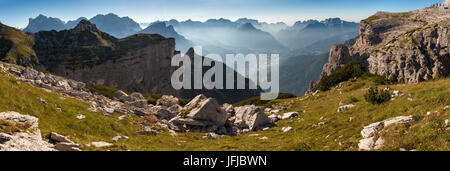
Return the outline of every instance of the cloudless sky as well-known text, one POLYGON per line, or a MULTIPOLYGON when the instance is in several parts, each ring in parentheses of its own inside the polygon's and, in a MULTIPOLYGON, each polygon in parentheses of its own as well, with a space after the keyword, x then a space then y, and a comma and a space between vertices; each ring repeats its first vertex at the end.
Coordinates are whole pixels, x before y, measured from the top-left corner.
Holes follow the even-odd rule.
POLYGON ((310 19, 323 19, 333 17, 339 17, 345 20, 352 21, 359 21, 370 16, 378 11, 385 11, 398 12, 407 11, 424 8, 436 3, 440 3, 445 0, 0 0, 0 22, 14 27, 23 28, 28 24, 28 18, 34 18, 40 14, 48 16, 60 18, 64 21, 74 20, 80 17, 85 17, 90 18, 98 14, 114 13, 120 16, 128 16, 139 23, 173 19, 182 20, 190 19, 200 21, 204 21, 211 18, 227 18, 233 20, 243 17, 251 18, 272 23, 282 21, 291 25, 296 21, 310 19))

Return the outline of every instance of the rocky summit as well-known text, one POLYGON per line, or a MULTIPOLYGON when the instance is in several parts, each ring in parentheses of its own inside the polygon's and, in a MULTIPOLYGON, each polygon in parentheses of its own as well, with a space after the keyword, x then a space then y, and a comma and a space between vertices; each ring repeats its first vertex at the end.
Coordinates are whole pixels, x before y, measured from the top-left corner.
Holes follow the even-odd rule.
POLYGON ((367 70, 371 73, 388 77, 395 76, 400 82, 411 83, 415 83, 440 77, 448 77, 450 74, 450 60, 449 56, 450 48, 449 44, 450 36, 449 28, 450 22, 450 11, 438 8, 428 8, 409 12, 399 13, 379 12, 372 16, 362 21, 359 28, 359 35, 355 44, 351 46, 341 45, 336 45, 331 48, 328 63, 324 66, 321 78, 330 74, 341 68, 346 64, 352 62, 358 62, 364 64, 367 70))

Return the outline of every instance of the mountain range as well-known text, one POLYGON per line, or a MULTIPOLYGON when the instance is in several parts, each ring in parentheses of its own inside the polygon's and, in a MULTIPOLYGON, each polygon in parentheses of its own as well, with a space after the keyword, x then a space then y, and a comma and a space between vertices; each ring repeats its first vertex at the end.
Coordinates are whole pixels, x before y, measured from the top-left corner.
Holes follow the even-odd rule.
MULTIPOLYGON (((325 63, 323 59, 324 54, 328 54, 330 47, 337 43, 342 43, 357 36, 358 27, 358 23, 344 21, 338 18, 332 18, 321 21, 316 20, 298 21, 292 27, 282 22, 274 23, 259 22, 258 20, 245 18, 241 18, 235 21, 222 18, 218 19, 210 19, 204 22, 190 20, 182 21, 173 20, 139 24, 128 17, 120 17, 114 14, 109 14, 105 15, 98 15, 88 20, 97 26, 98 29, 115 37, 122 38, 135 34, 144 33, 158 34, 168 38, 174 38, 176 42, 176 49, 184 53, 190 48, 194 46, 201 46, 204 54, 208 54, 213 53, 221 55, 242 53, 245 54, 275 53, 280 54, 280 64, 283 73, 308 73, 308 71, 319 71, 325 63), (303 67, 282 67, 285 66, 291 66, 297 64, 303 67), (139 26, 147 26, 143 29, 139 26)), ((40 15, 34 19, 30 19, 29 25, 23 31, 34 33, 38 31, 61 30, 74 28, 84 17, 66 23, 56 18, 40 15)), ((293 93, 300 95, 306 91, 310 81, 317 79, 319 75, 313 74, 312 78, 299 78, 293 80, 288 77, 281 77, 281 89, 285 92, 293 93)))
MULTIPOLYGON (((91 86, 107 86, 133 92, 139 92, 149 94, 169 94, 179 97, 192 98, 199 94, 204 94, 215 98, 222 103, 232 103, 259 95, 260 90, 251 90, 247 86, 253 83, 245 77, 247 88, 240 90, 235 89, 227 90, 188 89, 176 90, 171 86, 171 75, 177 68, 171 66, 171 58, 179 52, 175 50, 175 39, 167 38, 157 34, 136 34, 125 38, 119 39, 99 30, 95 25, 86 20, 82 20, 75 28, 69 30, 55 31, 41 31, 33 34, 27 33, 4 25, 0 26, 0 44, 2 48, 0 52, 1 61, 34 67, 39 70, 54 73, 61 76, 84 82, 91 86)), ((244 77, 234 71, 235 80, 244 77)), ((192 49, 188 55, 194 54, 192 49)), ((202 70, 206 72, 208 67, 202 70)))
MULTIPOLYGON (((118 15, 110 13, 111 14, 103 15, 99 14, 90 19, 89 21, 97 25, 99 29, 115 37, 119 38, 123 38, 139 32, 141 29, 138 23, 128 17, 119 17, 118 15)), ((47 17, 42 14, 33 19, 30 17, 28 26, 22 31, 26 32, 35 33, 41 31, 49 31, 54 30, 59 31, 67 29, 73 29, 79 22, 83 20, 88 20, 84 16, 77 19, 66 23, 60 19, 51 17, 47 17)))

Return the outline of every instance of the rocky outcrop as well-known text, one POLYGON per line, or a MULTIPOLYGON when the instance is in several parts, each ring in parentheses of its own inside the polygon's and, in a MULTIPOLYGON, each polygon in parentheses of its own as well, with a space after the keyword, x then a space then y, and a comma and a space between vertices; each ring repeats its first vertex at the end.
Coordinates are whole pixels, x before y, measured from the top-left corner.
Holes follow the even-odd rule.
POLYGON ((173 96, 164 95, 159 99, 157 101, 157 105, 159 105, 167 107, 175 106, 175 105, 179 104, 179 99, 173 96))
POLYGON ((343 112, 344 111, 355 107, 355 105, 351 104, 348 105, 340 106, 337 111, 339 114, 339 112, 343 112))
MULTIPOLYGON (((85 88, 85 84, 84 83, 68 79, 50 74, 37 71, 29 67, 23 67, 11 64, 5 64, 0 63, 0 73, 4 74, 8 76, 16 79, 20 81, 25 82, 31 85, 42 88, 48 91, 54 91, 60 93, 65 96, 73 97, 88 103, 91 104, 89 110, 93 112, 102 112, 106 115, 109 115, 115 112, 127 115, 135 115, 142 116, 151 115, 151 112, 149 110, 150 106, 140 105, 136 105, 137 99, 134 97, 139 97, 139 95, 135 94, 132 99, 135 100, 134 103, 117 101, 117 100, 107 98, 105 96, 96 94, 85 88)), ((80 114, 76 117, 79 119, 83 119, 86 117, 80 114)))
POLYGON ((12 127, 4 130, 12 130, 9 132, 0 132, 0 151, 55 151, 54 147, 53 145, 42 140, 42 136, 40 131, 38 127, 38 118, 26 115, 23 115, 16 112, 2 112, 0 115, 0 121, 3 125, 1 126, 12 127))
POLYGON ((449 56, 450 48, 449 44, 450 36, 449 28, 450 22, 450 11, 430 8, 426 9, 402 13, 397 13, 379 12, 360 23, 359 34, 355 44, 349 47, 342 45, 336 45, 331 48, 328 63, 324 65, 323 71, 321 78, 331 74, 349 62, 360 62, 371 73, 388 77, 395 76, 401 82, 410 83, 414 83, 438 77, 448 77, 450 74, 450 60, 449 56))
POLYGON ((232 105, 224 104, 221 108, 216 101, 203 95, 199 95, 184 107, 179 114, 168 122, 168 128, 178 132, 184 132, 184 131, 205 133, 212 132, 223 135, 231 135, 240 134, 263 129, 275 125, 264 113, 264 108, 252 105, 239 107, 234 108, 232 105))
POLYGON ((79 144, 77 144, 72 141, 67 137, 54 132, 53 131, 50 135, 50 140, 52 140, 55 145, 55 149, 59 151, 81 151, 80 149, 81 145, 79 144))
POLYGON ((383 146, 384 142, 383 138, 379 136, 379 133, 386 127, 396 124, 406 123, 410 122, 415 121, 418 119, 416 116, 411 115, 409 116, 401 116, 392 118, 379 122, 374 123, 364 127, 361 133, 364 139, 360 140, 360 142, 358 145, 360 150, 375 150, 379 149, 383 146))
POLYGON ((235 108, 236 113, 234 125, 242 129, 247 129, 251 131, 260 130, 270 125, 271 123, 270 119, 264 114, 264 108, 253 106, 255 105, 250 105, 246 106, 240 107, 235 108))

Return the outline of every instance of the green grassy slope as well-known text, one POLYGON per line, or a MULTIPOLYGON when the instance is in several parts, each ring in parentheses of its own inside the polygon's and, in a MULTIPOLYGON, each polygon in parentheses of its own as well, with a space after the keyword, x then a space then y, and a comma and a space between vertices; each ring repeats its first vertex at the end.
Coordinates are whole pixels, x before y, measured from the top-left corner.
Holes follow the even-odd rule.
MULTIPOLYGON (((374 105, 366 103, 363 96, 369 86, 375 85, 372 81, 362 79, 345 82, 342 90, 331 90, 315 96, 305 96, 296 98, 276 100, 270 104, 288 106, 287 111, 306 111, 297 118, 278 122, 276 126, 267 131, 262 131, 231 137, 226 136, 218 140, 201 138, 204 134, 191 133, 181 134, 176 137, 172 137, 167 130, 158 127, 145 119, 134 117, 129 117, 119 122, 117 118, 120 114, 109 116, 88 111, 89 104, 51 92, 47 92, 39 88, 33 87, 0 74, 0 111, 13 111, 38 117, 41 131, 45 137, 51 132, 56 132, 68 136, 77 143, 85 144, 95 141, 102 141, 111 142, 111 138, 117 135, 123 135, 131 138, 127 140, 123 138, 108 150, 249 150, 265 151, 276 150, 358 150, 357 144, 362 138, 360 132, 363 127, 372 123, 396 116, 415 115, 420 117, 419 121, 408 124, 396 125, 385 129, 389 131, 382 134, 386 141, 387 146, 380 150, 398 150, 402 148, 409 150, 450 150, 450 134, 447 130, 443 120, 450 119, 450 110, 444 111, 444 107, 450 104, 450 79, 443 79, 408 85, 401 84, 391 86, 392 90, 401 90, 405 95, 380 105, 374 105), (341 113, 336 112, 340 101, 346 101, 351 96, 357 99, 356 107, 341 113), (139 135, 135 132, 141 130, 140 123, 146 123, 161 131, 159 135, 139 135), (280 130, 286 126, 294 127, 290 132, 284 133, 280 130), (75 119, 78 114, 86 115, 86 119, 81 120, 75 119), (328 122, 324 126, 312 127, 319 122, 328 122), (44 99, 48 104, 41 103, 39 98, 44 99), (267 140, 261 140, 260 137, 267 137, 267 140), (57 108, 61 108, 63 112, 59 112, 57 108), (260 134, 257 136, 249 136, 252 134, 260 134), (407 99, 412 97, 413 101, 407 99), (432 112, 431 116, 426 114, 432 112)), ((83 147, 82 150, 107 150, 83 147)))
POLYGON ((34 43, 32 36, 28 35, 17 29, 4 25, 0 22, 0 61, 6 61, 11 63, 15 63, 23 65, 32 65, 38 63, 37 57, 33 49, 34 43))

